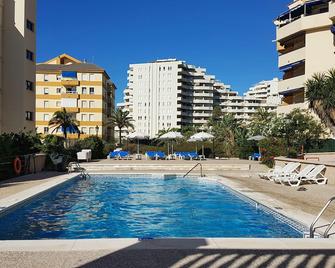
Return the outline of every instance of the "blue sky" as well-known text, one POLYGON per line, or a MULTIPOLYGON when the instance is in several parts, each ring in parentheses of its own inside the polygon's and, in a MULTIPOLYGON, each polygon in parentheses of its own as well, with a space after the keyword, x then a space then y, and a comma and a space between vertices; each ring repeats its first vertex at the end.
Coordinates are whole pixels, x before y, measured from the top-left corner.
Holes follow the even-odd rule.
POLYGON ((264 79, 270 79, 280 75, 277 66, 277 55, 275 47, 275 27, 272 21, 277 15, 285 10, 289 0, 255 0, 251 1, 203 0, 99 0, 92 1, 86 0, 44 0, 38 2, 37 29, 37 61, 41 62, 62 53, 67 53, 77 58, 93 62, 105 68, 118 88, 116 102, 121 101, 123 96, 122 92, 127 83, 127 70, 130 63, 148 62, 161 58, 177 58, 198 66, 206 67, 208 72, 227 84, 231 84, 233 89, 243 93, 253 84, 264 79))

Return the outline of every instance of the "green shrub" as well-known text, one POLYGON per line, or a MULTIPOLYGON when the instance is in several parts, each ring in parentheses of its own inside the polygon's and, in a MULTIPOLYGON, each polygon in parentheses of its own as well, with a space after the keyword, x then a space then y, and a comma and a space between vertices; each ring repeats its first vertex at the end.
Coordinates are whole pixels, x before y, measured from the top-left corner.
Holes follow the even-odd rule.
POLYGON ((65 140, 63 137, 55 135, 46 135, 43 140, 42 151, 45 153, 49 154, 53 153, 64 154, 65 152, 65 148, 64 146, 65 140))
POLYGON ((102 139, 96 136, 91 136, 81 140, 80 140, 73 146, 71 146, 77 150, 76 152, 81 150, 82 149, 91 149, 92 151, 92 159, 100 159, 105 158, 104 151, 104 143, 102 139))
POLYGON ((282 139, 276 138, 267 138, 259 142, 261 152, 262 156, 262 163, 268 166, 269 167, 273 167, 274 165, 274 158, 278 156, 282 156, 286 155, 286 148, 285 143, 282 139))

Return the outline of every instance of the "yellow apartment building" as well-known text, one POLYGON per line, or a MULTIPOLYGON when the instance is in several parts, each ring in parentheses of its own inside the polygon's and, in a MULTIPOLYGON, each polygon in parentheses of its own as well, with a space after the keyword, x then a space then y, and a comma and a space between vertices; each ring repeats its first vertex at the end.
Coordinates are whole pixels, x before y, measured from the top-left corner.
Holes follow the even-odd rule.
POLYGON ((35 77, 36 65, 35 61, 36 41, 36 0, 0 0, 0 133, 4 133, 26 131, 35 131, 35 77))
POLYGON ((295 0, 289 5, 288 10, 283 13, 276 19, 275 24, 277 28, 277 48, 279 56, 279 68, 283 73, 283 78, 279 83, 279 92, 283 97, 282 105, 278 109, 278 113, 287 113, 296 108, 307 108, 308 106, 305 94, 305 83, 314 73, 325 72, 335 67, 335 1, 325 0, 295 0))
MULTIPOLYGON (((67 54, 63 54, 43 63, 37 64, 36 71, 36 128, 38 133, 46 134, 51 133, 54 129, 49 129, 48 124, 54 112, 63 108, 72 113, 77 120, 79 124, 80 135, 74 133, 69 135, 69 138, 76 139, 96 135, 107 141, 114 137, 114 127, 109 124, 109 118, 115 107, 115 93, 116 87, 105 70, 97 65, 83 62, 67 54)), ((61 131, 54 134, 62 135, 61 131)))

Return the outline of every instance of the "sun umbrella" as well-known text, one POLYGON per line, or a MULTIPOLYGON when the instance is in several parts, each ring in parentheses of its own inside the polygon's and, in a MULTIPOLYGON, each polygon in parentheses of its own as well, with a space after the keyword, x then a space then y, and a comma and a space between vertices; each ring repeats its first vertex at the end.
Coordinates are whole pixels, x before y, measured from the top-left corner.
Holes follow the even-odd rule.
MULTIPOLYGON (((247 139, 249 141, 258 141, 258 142, 266 138, 267 137, 265 137, 261 135, 255 135, 257 136, 252 136, 247 139)), ((261 154, 261 150, 259 144, 258 146, 259 154, 261 154)))
POLYGON ((196 147, 195 151, 197 152, 198 151, 197 142, 201 141, 199 140, 190 138, 190 139, 187 140, 187 142, 194 143, 196 144, 196 146, 195 149, 196 147))
MULTIPOLYGON (((169 140, 174 141, 172 140, 181 139, 185 137, 179 132, 172 132, 174 131, 166 133, 159 137, 159 139, 164 140, 169 140)), ((173 153, 173 143, 172 145, 172 155, 173 153)), ((169 153, 169 144, 168 146, 168 155, 169 153)))
POLYGON ((139 154, 140 145, 139 142, 141 140, 147 139, 148 137, 148 136, 142 133, 136 132, 132 132, 134 133, 130 133, 127 137, 129 140, 133 140, 136 139, 137 141, 137 154, 139 154))
MULTIPOLYGON (((207 140, 213 139, 215 137, 212 134, 204 132, 200 132, 196 134, 195 134, 190 137, 190 139, 195 140, 201 141, 203 142, 207 140)), ((204 155, 204 144, 202 144, 202 155, 204 155)))

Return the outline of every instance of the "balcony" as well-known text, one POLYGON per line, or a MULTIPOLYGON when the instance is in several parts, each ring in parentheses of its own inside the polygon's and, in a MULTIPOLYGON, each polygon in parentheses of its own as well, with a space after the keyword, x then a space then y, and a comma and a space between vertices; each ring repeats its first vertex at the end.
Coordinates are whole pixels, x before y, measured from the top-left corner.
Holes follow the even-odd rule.
POLYGON ((279 93, 281 93, 296 89, 303 88, 305 83, 305 75, 301 75, 289 79, 283 80, 280 81, 278 87, 279 93))
POLYGON ((306 48, 304 47, 299 49, 298 49, 288 53, 279 56, 279 68, 280 68, 289 64, 301 61, 305 59, 306 55, 306 48))
POLYGON ((303 16, 300 18, 286 25, 279 28, 277 28, 277 40, 281 40, 297 33, 322 27, 329 26, 333 23, 329 20, 329 13, 321 13, 319 14, 307 16, 303 16))

